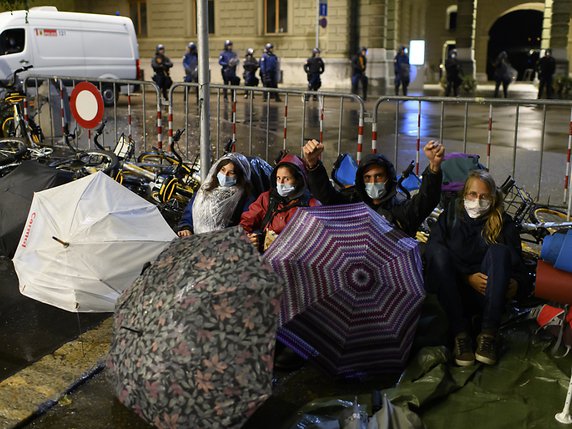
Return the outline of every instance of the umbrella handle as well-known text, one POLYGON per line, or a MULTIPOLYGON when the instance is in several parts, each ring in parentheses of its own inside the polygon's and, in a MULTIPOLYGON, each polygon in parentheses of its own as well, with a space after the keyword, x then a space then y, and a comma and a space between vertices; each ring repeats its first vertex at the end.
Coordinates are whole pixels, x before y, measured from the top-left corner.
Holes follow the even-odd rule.
POLYGON ((64 248, 65 248, 69 247, 70 243, 68 242, 66 242, 54 236, 52 236, 52 240, 53 239, 64 246, 64 248))

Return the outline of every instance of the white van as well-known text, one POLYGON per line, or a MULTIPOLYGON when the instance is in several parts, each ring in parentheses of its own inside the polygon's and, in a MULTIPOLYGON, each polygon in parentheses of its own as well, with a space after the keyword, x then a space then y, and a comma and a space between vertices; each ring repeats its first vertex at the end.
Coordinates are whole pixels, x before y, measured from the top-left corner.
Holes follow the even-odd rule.
MULTIPOLYGON (((128 79, 137 79, 141 76, 138 43, 131 18, 116 16, 82 13, 62 12, 51 6, 32 8, 28 11, 0 12, 0 79, 6 79, 18 68, 29 64, 34 67, 19 76, 23 78, 27 76, 69 76, 89 78, 128 79)), ((103 97, 106 105, 112 105, 117 94, 113 90, 113 84, 103 86, 103 97)))

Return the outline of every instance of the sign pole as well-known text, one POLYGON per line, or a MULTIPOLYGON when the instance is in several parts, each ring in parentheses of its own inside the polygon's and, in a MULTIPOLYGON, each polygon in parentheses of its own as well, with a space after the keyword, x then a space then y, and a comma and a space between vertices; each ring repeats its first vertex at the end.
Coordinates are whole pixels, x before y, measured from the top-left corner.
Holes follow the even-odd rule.
POLYGON ((205 180, 211 165, 210 124, 210 87, 209 82, 210 78, 209 71, 209 47, 208 42, 209 38, 208 27, 208 4, 207 0, 197 0, 197 12, 198 60, 198 74, 199 92, 200 114, 200 166, 201 179, 205 180))
POLYGON ((320 0, 316 0, 316 37, 315 46, 318 50, 319 48, 319 37, 320 17, 320 0))

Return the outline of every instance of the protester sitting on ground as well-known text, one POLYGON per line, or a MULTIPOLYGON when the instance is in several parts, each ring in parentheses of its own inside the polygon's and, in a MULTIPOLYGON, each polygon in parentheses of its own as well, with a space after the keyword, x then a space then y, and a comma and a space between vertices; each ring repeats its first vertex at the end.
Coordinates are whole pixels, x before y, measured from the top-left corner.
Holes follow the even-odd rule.
POLYGON ((437 205, 440 199, 442 178, 441 165, 445 152, 444 146, 437 142, 431 141, 423 148, 429 163, 422 176, 422 182, 418 193, 408 200, 403 194, 397 192, 397 183, 395 169, 392 163, 384 156, 380 154, 372 154, 365 157, 361 162, 356 172, 355 185, 353 189, 340 191, 335 190, 329 179, 325 168, 319 158, 324 149, 324 145, 315 140, 309 140, 303 148, 304 157, 308 172, 309 191, 325 205, 330 205, 363 202, 411 236, 415 236, 417 230, 423 221, 437 205))
POLYGON ((241 217, 240 224, 247 233, 252 243, 263 251, 269 246, 285 227, 299 207, 315 206, 320 205, 319 201, 311 197, 308 188, 305 168, 301 159, 295 155, 289 154, 280 160, 271 175, 271 189, 261 194, 241 217))
POLYGON ((503 210, 503 197, 490 174, 485 170, 472 170, 469 175, 457 199, 451 201, 432 228, 425 251, 426 265, 426 288, 431 292, 435 292, 449 320, 449 329, 454 345, 454 362, 460 366, 471 366, 475 360, 493 366, 497 361, 497 335, 506 299, 515 295, 517 288, 526 288, 527 274, 522 260, 520 238, 513 221, 503 210), (476 354, 473 350, 470 321, 476 308, 482 317, 480 331, 476 339, 476 354))
POLYGON ((253 201, 250 182, 251 170, 250 164, 245 156, 239 153, 234 152, 222 156, 211 168, 206 179, 187 206, 179 226, 178 235, 182 237, 219 230, 232 226, 238 225, 242 212, 246 210, 253 201))

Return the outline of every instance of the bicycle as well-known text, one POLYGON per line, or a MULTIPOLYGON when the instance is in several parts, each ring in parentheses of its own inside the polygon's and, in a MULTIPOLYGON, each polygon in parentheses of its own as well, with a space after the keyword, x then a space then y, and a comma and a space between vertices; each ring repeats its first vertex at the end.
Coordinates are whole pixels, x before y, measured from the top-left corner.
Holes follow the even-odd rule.
POLYGON ((33 67, 30 65, 15 70, 11 78, 6 81, 0 82, 0 86, 6 89, 6 94, 0 106, 1 137, 15 137, 27 140, 32 147, 39 145, 44 141, 44 136, 42 130, 34 121, 30 116, 26 121, 23 111, 23 102, 26 97, 22 82, 17 78, 18 74, 33 67))
POLYGON ((115 154, 109 151, 95 150, 82 150, 78 151, 70 142, 76 135, 70 133, 67 126, 64 128, 64 141, 73 153, 73 155, 52 161, 48 165, 59 170, 69 171, 75 179, 79 178, 101 171, 113 177, 119 166, 119 161, 115 154))
POLYGON ((512 176, 508 176, 504 183, 499 187, 505 196, 505 211, 512 217, 520 231, 521 239, 525 251, 533 254, 538 255, 540 251, 540 247, 544 238, 548 235, 564 230, 572 229, 572 221, 568 217, 566 213, 556 208, 545 205, 537 204, 530 195, 524 188, 517 185, 515 180, 512 176))

